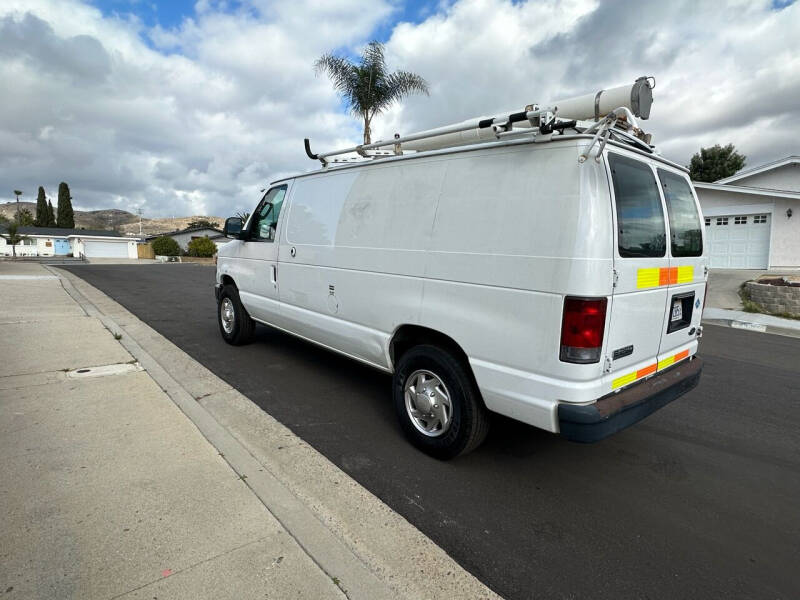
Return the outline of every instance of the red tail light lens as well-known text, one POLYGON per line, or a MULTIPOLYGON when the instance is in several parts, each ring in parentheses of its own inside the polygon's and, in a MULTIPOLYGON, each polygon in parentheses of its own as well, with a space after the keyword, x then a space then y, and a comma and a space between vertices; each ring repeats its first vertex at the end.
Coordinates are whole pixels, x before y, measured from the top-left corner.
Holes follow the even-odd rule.
POLYGON ((560 360, 565 362, 578 363, 599 363, 605 327, 607 298, 585 298, 565 297, 561 333, 560 360))

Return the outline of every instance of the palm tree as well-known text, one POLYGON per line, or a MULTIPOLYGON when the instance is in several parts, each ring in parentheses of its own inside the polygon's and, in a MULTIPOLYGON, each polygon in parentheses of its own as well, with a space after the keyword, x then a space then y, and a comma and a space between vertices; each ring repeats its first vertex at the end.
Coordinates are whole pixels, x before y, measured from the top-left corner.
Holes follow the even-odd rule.
POLYGON ((359 63, 355 64, 348 59, 328 53, 319 58, 314 64, 315 74, 325 73, 330 77, 337 91, 352 113, 363 120, 364 128, 363 138, 365 144, 371 143, 371 123, 373 118, 385 110, 395 102, 412 93, 423 93, 428 95, 428 84, 421 76, 405 71, 387 72, 383 44, 373 40, 363 49, 359 63))
POLYGON ((5 238, 12 247, 12 254, 13 258, 16 258, 15 246, 21 241, 28 239, 30 239, 26 236, 18 234, 18 229, 19 225, 15 222, 10 222, 6 228, 7 230, 5 234, 0 234, 1 236, 5 238))
POLYGON ((14 193, 16 197, 17 217, 17 221, 19 224, 20 220, 19 197, 19 196, 24 194, 23 193, 23 192, 19 190, 14 190, 13 193, 14 193))

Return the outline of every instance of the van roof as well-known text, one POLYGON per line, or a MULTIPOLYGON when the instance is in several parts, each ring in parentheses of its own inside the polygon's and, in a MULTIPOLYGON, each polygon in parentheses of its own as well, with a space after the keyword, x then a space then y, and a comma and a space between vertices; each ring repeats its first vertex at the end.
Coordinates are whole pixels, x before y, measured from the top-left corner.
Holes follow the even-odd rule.
MULTIPOLYGON (((383 157, 351 163, 331 163, 327 166, 307 172, 285 177, 272 181, 271 185, 320 174, 349 169, 360 168, 367 166, 421 158, 488 149, 536 143, 533 139, 518 139, 470 145, 458 146, 401 155, 383 157)), ((645 152, 633 146, 609 139, 607 144, 629 151, 688 173, 688 169, 659 155, 645 152)), ((547 145, 564 141, 580 142, 582 140, 592 141, 593 136, 588 134, 569 134, 559 136, 551 141, 546 143, 547 145)), ((543 146, 539 142, 536 146, 543 146)))

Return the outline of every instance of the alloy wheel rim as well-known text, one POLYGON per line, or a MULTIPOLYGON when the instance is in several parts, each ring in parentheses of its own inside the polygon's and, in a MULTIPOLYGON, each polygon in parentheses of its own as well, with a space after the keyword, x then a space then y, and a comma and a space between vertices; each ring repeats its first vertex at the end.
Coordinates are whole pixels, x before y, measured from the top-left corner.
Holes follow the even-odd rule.
POLYGON ((227 334, 231 334, 234 328, 235 316, 234 306, 231 300, 227 297, 222 300, 220 307, 220 318, 223 329, 227 334))
POLYGON ((413 372, 406 380, 404 391, 405 405, 407 413, 413 425, 419 432, 428 437, 440 437, 448 431, 452 422, 452 404, 449 392, 439 376, 428 370, 421 369, 413 372))

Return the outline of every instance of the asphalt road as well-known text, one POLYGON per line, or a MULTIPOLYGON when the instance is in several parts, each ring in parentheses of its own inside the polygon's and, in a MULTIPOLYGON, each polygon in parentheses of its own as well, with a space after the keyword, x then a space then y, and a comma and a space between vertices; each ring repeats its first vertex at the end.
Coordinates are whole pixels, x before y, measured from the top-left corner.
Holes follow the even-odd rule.
POLYGON ((800 598, 800 340, 707 325, 700 349, 707 363, 699 388, 630 429, 595 445, 576 445, 545 432, 498 417, 486 444, 470 455, 445 463, 428 458, 405 443, 390 404, 390 377, 277 331, 260 326, 256 343, 239 349, 225 344, 217 331, 212 268, 193 265, 76 266, 69 269, 101 289, 291 429, 434 540, 467 569, 506 598, 800 598))

